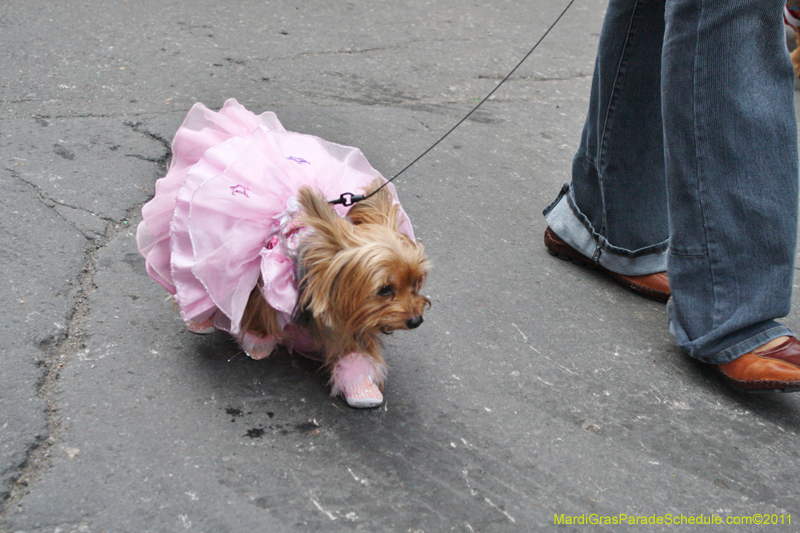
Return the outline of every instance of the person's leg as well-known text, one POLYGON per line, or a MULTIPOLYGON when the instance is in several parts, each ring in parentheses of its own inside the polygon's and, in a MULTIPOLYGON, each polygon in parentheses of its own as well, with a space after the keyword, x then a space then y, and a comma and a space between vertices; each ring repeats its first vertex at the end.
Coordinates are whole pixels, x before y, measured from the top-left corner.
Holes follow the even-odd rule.
POLYGON ((773 320, 789 312, 797 232, 798 170, 796 120, 794 110, 793 77, 781 21, 782 0, 740 0, 736 2, 716 2, 712 0, 667 0, 662 75, 663 114, 670 231, 668 271, 672 297, 669 306, 670 328, 682 350, 702 361, 720 366, 792 332, 773 320))
POLYGON ((613 273, 636 276, 665 271, 668 233, 660 94, 660 67, 664 18, 664 2, 649 2, 638 0, 612 0, 608 7, 601 35, 593 79, 589 110, 578 151, 574 159, 572 181, 545 211, 549 228, 570 247, 601 267, 613 273))

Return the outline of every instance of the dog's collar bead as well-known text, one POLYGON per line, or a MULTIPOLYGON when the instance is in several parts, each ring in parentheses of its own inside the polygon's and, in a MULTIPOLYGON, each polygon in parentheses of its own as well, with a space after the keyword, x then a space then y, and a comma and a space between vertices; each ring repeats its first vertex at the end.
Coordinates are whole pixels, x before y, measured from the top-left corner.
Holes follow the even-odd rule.
POLYGON ((339 198, 335 200, 332 200, 328 203, 335 205, 341 204, 346 207, 348 207, 354 204, 359 201, 364 200, 366 197, 363 195, 356 195, 347 191, 346 193, 341 194, 339 198))

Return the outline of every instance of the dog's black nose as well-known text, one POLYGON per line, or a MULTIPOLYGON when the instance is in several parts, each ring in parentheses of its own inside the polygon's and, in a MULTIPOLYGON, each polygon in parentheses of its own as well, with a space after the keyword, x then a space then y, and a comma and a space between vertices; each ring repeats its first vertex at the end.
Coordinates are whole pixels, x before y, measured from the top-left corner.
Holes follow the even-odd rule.
POLYGON ((406 324, 409 329, 414 329, 421 325, 423 322, 423 317, 421 316, 417 316, 419 317, 414 317, 408 320, 407 320, 406 324))

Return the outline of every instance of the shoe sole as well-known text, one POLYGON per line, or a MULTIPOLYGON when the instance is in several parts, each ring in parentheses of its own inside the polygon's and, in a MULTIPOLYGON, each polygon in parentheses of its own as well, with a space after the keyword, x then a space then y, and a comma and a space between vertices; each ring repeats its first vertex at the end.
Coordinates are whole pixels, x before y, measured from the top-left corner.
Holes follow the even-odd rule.
POLYGON ((669 294, 659 291, 637 284, 629 278, 608 270, 590 260, 575 250, 565 243, 555 240, 551 234, 551 230, 548 229, 545 233, 545 245, 549 254, 560 259, 594 270, 604 273, 621 286, 644 297, 663 303, 667 302, 670 296, 669 294))
POLYGON ((789 393, 800 392, 800 383, 794 382, 768 381, 769 380, 759 381, 743 381, 734 379, 726 375, 717 369, 716 372, 730 387, 740 392, 751 393, 767 393, 777 391, 784 393, 789 393))

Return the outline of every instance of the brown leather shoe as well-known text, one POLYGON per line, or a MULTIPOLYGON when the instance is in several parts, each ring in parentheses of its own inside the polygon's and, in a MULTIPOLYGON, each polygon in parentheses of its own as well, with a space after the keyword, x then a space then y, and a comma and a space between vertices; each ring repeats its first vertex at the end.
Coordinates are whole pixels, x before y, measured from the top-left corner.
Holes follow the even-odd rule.
POLYGON ((795 337, 790 337, 787 341, 774 348, 756 353, 748 353, 728 363, 720 365, 713 365, 716 370, 730 386, 738 390, 747 391, 757 391, 780 390, 784 392, 793 392, 800 391, 800 341, 795 337))
POLYGON ((610 271, 595 263, 574 249, 561 239, 548 227, 544 234, 544 241, 549 253, 564 260, 568 260, 584 266, 599 270, 624 287, 643 296, 665 303, 670 297, 670 292, 667 275, 663 272, 641 276, 626 276, 610 271))

